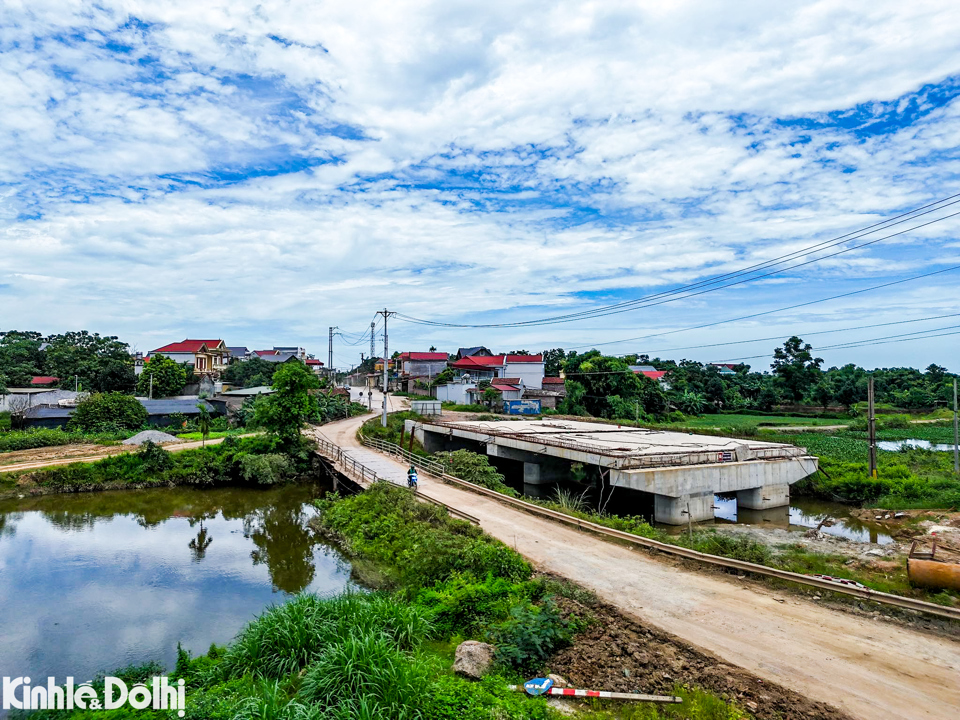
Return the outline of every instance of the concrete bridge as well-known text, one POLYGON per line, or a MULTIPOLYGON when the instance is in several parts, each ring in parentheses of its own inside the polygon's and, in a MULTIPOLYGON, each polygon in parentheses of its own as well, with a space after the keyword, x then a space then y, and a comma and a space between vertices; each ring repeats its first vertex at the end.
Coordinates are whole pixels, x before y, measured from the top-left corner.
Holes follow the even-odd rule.
POLYGON ((512 421, 406 421, 406 427, 430 452, 467 449, 522 463, 524 484, 534 486, 568 479, 572 462, 597 466, 609 473, 609 486, 652 495, 655 521, 676 525, 713 519, 714 493, 735 493, 739 508, 762 510, 789 505, 790 485, 817 471, 817 458, 808 456, 805 449, 787 444, 708 436, 566 420, 512 421))

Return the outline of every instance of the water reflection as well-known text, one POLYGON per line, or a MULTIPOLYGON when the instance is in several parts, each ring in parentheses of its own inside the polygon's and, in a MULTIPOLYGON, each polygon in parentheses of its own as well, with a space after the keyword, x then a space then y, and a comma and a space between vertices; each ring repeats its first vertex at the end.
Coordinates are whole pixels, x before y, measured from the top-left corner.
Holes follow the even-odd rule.
POLYGON ((227 643, 242 626, 269 605, 299 591, 334 592, 348 585, 350 567, 333 549, 317 542, 307 525, 317 490, 300 486, 264 490, 242 489, 193 490, 183 488, 51 496, 0 502, 0 676, 74 676, 84 681, 101 671, 154 659, 172 668, 178 641, 195 653, 205 652, 211 643, 227 643))

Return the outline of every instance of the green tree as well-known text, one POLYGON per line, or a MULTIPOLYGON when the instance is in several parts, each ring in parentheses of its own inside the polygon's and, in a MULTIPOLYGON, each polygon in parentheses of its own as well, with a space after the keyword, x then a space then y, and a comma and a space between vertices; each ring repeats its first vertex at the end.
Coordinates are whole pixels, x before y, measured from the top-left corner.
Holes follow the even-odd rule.
POLYGON ((262 386, 268 386, 272 384, 274 373, 278 367, 278 363, 271 363, 258 357, 255 357, 242 361, 237 360, 233 362, 223 371, 221 378, 223 382, 244 388, 262 386))
POLYGON ((828 406, 834 399, 834 387, 829 377, 824 376, 813 389, 811 396, 815 403, 826 410, 828 406))
POLYGON ((565 351, 561 348, 557 348, 543 351, 544 367, 544 372, 546 376, 554 377, 558 376, 563 366, 567 356, 565 351))
POLYGON ((152 376, 152 394, 154 398, 168 397, 180 394, 187 381, 186 369, 179 363, 163 355, 155 355, 144 364, 144 368, 138 379, 136 389, 137 394, 145 397, 149 396, 152 376))
POLYGON ((272 386, 275 392, 258 400, 255 406, 255 423, 288 444, 296 444, 299 440, 300 432, 306 421, 316 414, 316 401, 309 392, 319 387, 318 378, 301 362, 290 362, 282 364, 274 374, 272 386))
POLYGON ((33 377, 42 374, 42 353, 39 348, 42 342, 42 336, 37 332, 8 331, 0 334, 0 375, 4 376, 7 387, 29 387, 33 377))
POLYGON ((80 402, 72 415, 67 429, 91 432, 122 429, 131 430, 142 427, 146 423, 148 416, 147 410, 141 402, 132 396, 121 393, 94 393, 80 402))
POLYGON ((787 397, 795 402, 801 401, 811 387, 815 385, 821 374, 820 366, 823 362, 822 358, 815 358, 812 354, 812 346, 804 343, 799 337, 793 336, 787 340, 782 348, 776 348, 774 352, 772 367, 774 375, 778 378, 785 391, 787 397))
POLYGON ((132 392, 137 381, 128 345, 122 342, 115 336, 101 336, 97 333, 90 333, 84 330, 49 336, 44 340, 49 344, 44 353, 44 370, 46 374, 58 377, 62 387, 71 389, 78 385, 94 392, 132 392))

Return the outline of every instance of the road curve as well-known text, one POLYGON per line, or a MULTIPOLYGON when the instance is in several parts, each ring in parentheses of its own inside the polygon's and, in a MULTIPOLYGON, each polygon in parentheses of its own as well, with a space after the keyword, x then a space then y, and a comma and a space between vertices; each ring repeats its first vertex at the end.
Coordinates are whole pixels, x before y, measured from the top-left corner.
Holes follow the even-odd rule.
MULTIPOLYGON (((540 569, 562 575, 596 592, 603 600, 761 677, 836 707, 862 720, 945 720, 960 716, 960 643, 894 624, 833 610, 792 594, 738 581, 734 578, 675 566, 669 560, 633 550, 514 509, 488 498, 421 476, 420 492, 480 519, 483 530, 516 549, 540 569)), ((406 466, 358 444, 355 431, 370 415, 327 424, 321 434, 382 476, 404 484, 406 466)))

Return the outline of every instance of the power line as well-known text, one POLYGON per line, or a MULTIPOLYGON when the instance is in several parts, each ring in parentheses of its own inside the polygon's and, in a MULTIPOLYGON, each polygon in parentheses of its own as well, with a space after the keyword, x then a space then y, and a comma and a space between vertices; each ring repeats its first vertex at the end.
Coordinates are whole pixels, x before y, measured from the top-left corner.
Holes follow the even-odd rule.
POLYGON ((578 349, 584 347, 593 347, 624 342, 629 342, 691 331, 764 316, 843 298, 921 279, 960 269, 960 265, 954 265, 943 269, 877 285, 828 297, 739 317, 669 331, 602 343, 595 343, 591 345, 572 346, 571 349, 578 349))
MULTIPOLYGON (((953 313, 944 315, 932 316, 907 320, 896 321, 829 330, 809 332, 796 331, 768 337, 683 347, 651 350, 642 349, 642 354, 675 352, 687 350, 721 347, 767 341, 774 341, 794 335, 808 337, 827 334, 898 325, 955 317, 960 317, 960 313, 953 313)), ((608 343, 597 343, 597 345, 610 344, 608 343)), ((641 352, 637 352, 628 354, 641 354, 641 352)))
POLYGON ((672 297, 684 292, 714 285, 727 279, 750 274, 817 251, 900 224, 946 208, 959 202, 957 194, 864 228, 752 266, 660 293, 611 305, 570 314, 514 323, 470 324, 447 323, 416 318, 398 313, 399 318, 413 323, 449 327, 472 328, 511 327, 552 324, 599 317, 695 296, 756 280, 842 254, 946 220, 960 213, 955 213, 879 238, 792 266, 778 269, 765 274, 678 297, 672 297))

